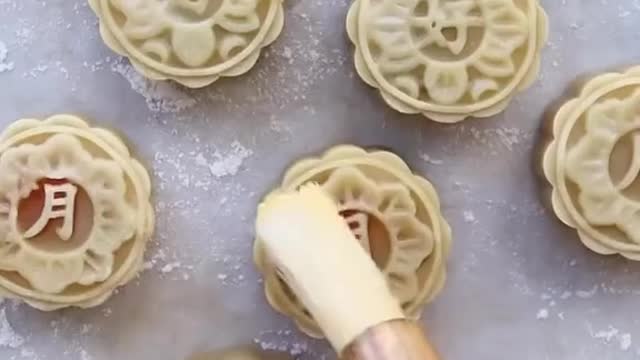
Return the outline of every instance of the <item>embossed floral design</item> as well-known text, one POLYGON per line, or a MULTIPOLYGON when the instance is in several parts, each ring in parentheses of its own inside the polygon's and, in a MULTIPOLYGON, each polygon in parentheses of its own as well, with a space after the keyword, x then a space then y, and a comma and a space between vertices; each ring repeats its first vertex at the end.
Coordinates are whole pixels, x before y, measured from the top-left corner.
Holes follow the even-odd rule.
POLYGON ((127 17, 122 30, 131 41, 141 41, 140 47, 148 56, 160 58, 163 63, 167 63, 172 54, 176 55, 183 64, 189 67, 198 67, 204 64, 217 52, 223 59, 227 59, 234 48, 248 45, 248 38, 237 34, 246 34, 257 30, 260 26, 260 21, 256 12, 258 0, 238 0, 234 1, 226 0, 214 14, 207 13, 210 1, 206 0, 191 1, 183 0, 174 0, 163 2, 159 2, 155 0, 110 0, 113 6, 127 17), (237 35, 232 37, 224 37, 218 40, 213 27, 218 26, 228 32, 237 35), (163 39, 162 35, 167 30, 170 34, 169 39, 163 39))
MULTIPOLYGON (((333 147, 321 157, 301 160, 292 166, 284 176, 280 190, 293 190, 311 182, 317 183, 336 200, 339 210, 356 238, 385 275, 390 289, 400 302, 407 318, 419 318, 423 305, 431 301, 443 288, 446 277, 446 263, 451 241, 451 230, 441 214, 438 195, 432 185, 422 177, 413 174, 404 161, 392 153, 383 151, 369 151, 353 146, 346 145, 333 147)), ((277 310, 291 317, 304 332, 314 337, 323 337, 322 332, 313 318, 278 274, 265 251, 259 237, 254 244, 254 259, 265 279, 265 294, 270 304, 277 310)))
POLYGON ((86 308, 100 305, 111 296, 116 288, 129 282, 141 269, 146 244, 154 231, 154 213, 150 201, 151 184, 147 170, 131 154, 122 140, 111 132, 100 128, 94 128, 78 117, 63 114, 50 117, 44 120, 24 119, 16 121, 0 133, 0 265, 0 295, 22 300, 38 309, 49 311, 72 306, 86 308))
POLYGON ((391 290, 401 303, 409 302, 416 297, 419 291, 418 280, 416 271, 433 250, 433 235, 428 227, 416 219, 416 206, 407 188, 399 184, 389 183, 377 184, 365 176, 363 172, 354 167, 345 167, 336 170, 322 186, 337 202, 342 213, 347 213, 346 220, 350 225, 363 247, 371 254, 368 220, 373 217, 381 221, 385 228, 391 248, 386 263, 381 266, 391 290))
POLYGON ((427 89, 429 97, 435 102, 448 105, 457 103, 468 93, 477 101, 484 92, 497 90, 499 85, 495 78, 513 75, 516 69, 511 56, 514 50, 523 45, 527 37, 527 20, 522 11, 518 9, 512 1, 479 1, 475 0, 457 1, 427 0, 429 11, 423 17, 414 13, 421 0, 400 2, 392 1, 380 2, 370 10, 370 40, 380 47, 381 52, 376 61, 378 68, 411 96, 417 98, 422 87, 427 89), (426 48, 434 44, 447 50, 451 55, 459 55, 467 44, 470 28, 484 32, 482 43, 474 52, 466 57, 458 59, 452 56, 447 59, 435 59, 426 48), (475 80, 469 79, 468 67, 474 67, 481 75, 475 80), (456 39, 450 40, 445 36, 444 30, 452 30, 456 39), (423 66, 420 77, 407 75, 423 66), (412 33, 424 33, 425 35, 416 39, 412 33), (473 9, 481 11, 484 16, 471 13, 473 9))
POLYGON ((627 235, 629 240, 640 246, 640 201, 627 196, 623 193, 636 182, 640 176, 640 91, 636 91, 633 95, 623 100, 610 99, 593 106, 586 115, 586 133, 570 151, 567 156, 567 175, 580 188, 579 201, 583 215, 591 224, 601 226, 615 226, 627 235), (622 159, 612 159, 615 146, 626 136, 630 136, 630 159, 627 169, 619 179, 615 179, 610 172, 610 163, 622 159))
POLYGON ((547 143, 542 160, 542 166, 545 177, 551 186, 551 204, 555 214, 565 224, 576 229, 581 242, 594 252, 606 255, 619 254, 629 259, 640 260, 640 88, 640 67, 633 67, 624 72, 601 74, 586 83, 579 96, 565 103, 553 118, 551 139, 547 143))
POLYGON ((126 188, 121 170, 116 163, 102 159, 96 159, 84 149, 78 140, 68 135, 55 135, 42 144, 26 144, 7 150, 0 158, 0 171, 3 175, 0 179, 0 269, 16 271, 28 280, 34 288, 47 293, 57 293, 74 283, 88 285, 105 280, 111 274, 114 260, 113 254, 123 243, 131 238, 135 231, 135 217, 125 199, 126 188), (62 252, 48 252, 29 246, 24 234, 15 226, 18 215, 19 202, 29 196, 32 191, 38 188, 38 181, 45 178, 66 179, 87 191, 93 207, 93 226, 89 238, 78 248, 62 252))
POLYGON ((348 21, 349 34, 356 47, 356 66, 361 77, 372 86, 379 87, 383 96, 388 103, 399 111, 409 113, 423 113, 439 121, 448 122, 461 120, 468 115, 487 116, 500 110, 507 105, 501 103, 505 96, 504 91, 529 84, 532 73, 537 72, 536 59, 532 65, 525 59, 539 56, 537 47, 546 37, 546 19, 542 10, 528 14, 511 0, 358 0, 351 9, 348 21), (517 49, 530 48, 533 43, 535 48, 524 51, 530 55, 516 55, 517 49), (488 107, 499 104, 497 111, 487 111, 488 107), (533 21, 537 27, 530 26, 533 21))
POLYGON ((165 1, 149 0, 89 0, 92 7, 101 19, 101 32, 106 43, 119 53, 131 57, 134 65, 146 75, 155 79, 170 78, 191 87, 199 87, 209 84, 221 76, 234 76, 248 71, 257 60, 261 48, 273 42, 282 30, 283 14, 281 0, 169 0, 165 1))

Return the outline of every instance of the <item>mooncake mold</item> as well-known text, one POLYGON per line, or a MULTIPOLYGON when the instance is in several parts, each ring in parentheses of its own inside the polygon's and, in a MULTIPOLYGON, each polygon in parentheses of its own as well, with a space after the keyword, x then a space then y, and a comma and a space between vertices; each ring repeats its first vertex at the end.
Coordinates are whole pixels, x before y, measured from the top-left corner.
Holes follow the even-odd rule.
MULTIPOLYGON (((319 158, 312 158, 299 161, 287 171, 280 187, 275 192, 293 190, 307 183, 317 183, 337 202, 340 213, 351 228, 355 237, 372 258, 385 277, 391 291, 400 303, 405 314, 411 318, 418 318, 424 305, 430 301, 439 293, 445 281, 446 261, 451 243, 451 229, 441 214, 439 198, 432 185, 422 177, 413 174, 404 161, 392 153, 383 151, 369 151, 353 146, 339 146, 329 150, 319 158)), ((270 261, 258 237, 254 246, 254 259, 265 280, 265 290, 268 301, 276 310, 293 318, 302 331, 313 337, 323 337, 322 332, 311 315, 298 300, 270 261)))

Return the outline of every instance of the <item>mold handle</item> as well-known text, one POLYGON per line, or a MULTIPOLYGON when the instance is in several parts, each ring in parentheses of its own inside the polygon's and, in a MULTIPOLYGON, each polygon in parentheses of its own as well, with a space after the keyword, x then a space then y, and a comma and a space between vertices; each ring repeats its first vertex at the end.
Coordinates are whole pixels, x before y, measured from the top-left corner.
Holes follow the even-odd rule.
POLYGON ((347 359, 368 360, 437 360, 437 357, 418 326, 405 319, 400 306, 389 290, 383 275, 359 244, 338 211, 336 204, 315 184, 303 186, 298 192, 274 194, 259 206, 256 233, 262 240, 270 261, 276 266, 283 278, 316 320, 336 351, 347 359))

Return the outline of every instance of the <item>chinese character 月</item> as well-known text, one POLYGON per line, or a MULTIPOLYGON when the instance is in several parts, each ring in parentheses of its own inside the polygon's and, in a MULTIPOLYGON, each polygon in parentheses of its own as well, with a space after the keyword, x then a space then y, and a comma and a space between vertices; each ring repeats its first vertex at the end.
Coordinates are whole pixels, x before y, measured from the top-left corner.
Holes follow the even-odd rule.
POLYGON ((38 220, 23 234, 27 238, 31 238, 40 234, 51 220, 59 218, 63 218, 63 225, 56 230, 57 235, 64 241, 68 241, 73 234, 75 201, 77 193, 77 187, 72 184, 67 183, 58 185, 48 184, 44 184, 45 199, 43 209, 38 220))

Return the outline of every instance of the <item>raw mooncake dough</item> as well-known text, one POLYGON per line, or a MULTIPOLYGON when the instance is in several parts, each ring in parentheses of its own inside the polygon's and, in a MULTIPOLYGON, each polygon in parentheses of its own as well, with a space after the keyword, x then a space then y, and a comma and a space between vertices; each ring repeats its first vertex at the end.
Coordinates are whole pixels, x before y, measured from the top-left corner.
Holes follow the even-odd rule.
MULTIPOLYGON (((425 179, 413 174, 404 161, 392 153, 381 151, 368 152, 355 146, 338 146, 328 151, 320 158, 305 159, 296 163, 288 170, 278 191, 294 190, 307 183, 316 182, 335 200, 342 215, 360 244, 371 256, 378 267, 384 274, 391 291, 408 317, 418 318, 424 304, 432 300, 441 289, 445 281, 445 264, 451 241, 451 229, 442 216, 438 197, 432 185, 425 179)), ((322 337, 322 331, 309 313, 279 276, 258 237, 254 245, 254 256, 257 266, 264 275, 266 296, 271 305, 277 310, 292 317, 303 331, 313 337, 322 337)))
POLYGON ((543 159, 544 174, 552 186, 552 207, 558 217, 566 224, 576 229, 581 240, 587 247, 600 254, 621 254, 629 259, 640 260, 640 66, 625 73, 612 73, 599 76, 587 83, 578 98, 569 101, 560 109, 553 120, 552 139, 545 151, 543 159))
POLYGON ((138 71, 151 79, 160 80, 170 79, 192 88, 202 87, 212 83, 221 77, 240 75, 250 70, 258 59, 262 48, 276 40, 283 28, 284 18, 282 0, 88 0, 100 20, 100 32, 105 43, 116 52, 129 58, 138 71))
POLYGON ((489 117, 504 110, 514 95, 531 85, 539 71, 541 49, 547 38, 547 17, 537 0, 355 0, 350 9, 347 20, 348 35, 355 46, 355 64, 358 73, 367 84, 378 89, 386 102, 401 113, 421 114, 438 122, 453 123, 469 117, 489 117))
POLYGON ((31 119, 17 121, 6 129, 0 136, 0 295, 22 299, 38 309, 51 310, 70 306, 87 307, 99 305, 109 297, 115 288, 131 280, 140 268, 146 243, 153 231, 154 216, 150 201, 150 180, 147 172, 139 162, 133 159, 124 143, 114 134, 103 129, 91 128, 81 119, 68 115, 58 115, 43 121, 31 119))

